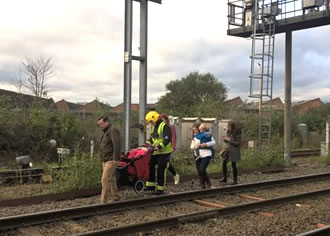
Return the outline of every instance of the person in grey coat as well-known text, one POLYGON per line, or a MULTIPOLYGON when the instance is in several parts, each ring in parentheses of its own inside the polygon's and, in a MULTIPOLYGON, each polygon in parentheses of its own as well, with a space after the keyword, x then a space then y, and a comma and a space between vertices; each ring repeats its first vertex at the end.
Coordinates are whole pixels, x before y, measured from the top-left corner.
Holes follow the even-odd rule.
POLYGON ((233 185, 237 184, 237 175, 238 177, 237 163, 241 158, 241 152, 240 148, 241 144, 241 137, 242 133, 240 128, 237 128, 235 122, 231 121, 228 124, 228 128, 226 136, 225 135, 224 140, 227 144, 229 149, 226 155, 223 160, 222 166, 223 174, 223 178, 221 182, 227 183, 227 165, 228 161, 231 161, 233 172, 233 185))

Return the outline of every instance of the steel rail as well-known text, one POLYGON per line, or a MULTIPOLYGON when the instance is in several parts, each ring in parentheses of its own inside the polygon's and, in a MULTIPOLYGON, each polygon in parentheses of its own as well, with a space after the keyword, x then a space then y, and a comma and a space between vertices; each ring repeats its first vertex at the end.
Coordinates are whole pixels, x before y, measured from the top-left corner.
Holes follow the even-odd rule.
POLYGON ((326 227, 322 227, 324 228, 314 230, 300 234, 296 235, 297 236, 329 236, 330 234, 330 227, 328 226, 326 227))
MULTIPOLYGON (((122 235, 132 233, 148 231, 149 232, 157 228, 161 228, 169 226, 173 227, 183 223, 187 223, 198 222, 203 221, 209 218, 221 216, 233 215, 237 213, 249 211, 254 211, 266 207, 289 202, 294 201, 308 197, 322 195, 330 193, 330 188, 309 192, 308 192, 265 200, 257 202, 241 204, 229 207, 222 208, 218 209, 214 209, 196 213, 187 214, 151 221, 141 223, 122 226, 106 229, 76 234, 73 236, 89 236, 122 235)), ((328 234, 306 234, 309 235, 330 235, 328 234)), ((329 229, 324 229, 324 232, 329 232, 329 229)))
POLYGON ((17 228, 23 225, 34 225, 70 219, 75 219, 92 216, 98 214, 102 214, 125 210, 126 209, 134 209, 156 205, 168 204, 180 201, 187 201, 204 197, 208 197, 237 192, 266 188, 299 182, 330 178, 330 172, 313 175, 308 175, 288 178, 284 179, 243 184, 203 190, 178 193, 133 200, 128 200, 105 204, 98 204, 86 206, 50 211, 41 212, 30 214, 5 217, 0 218, 0 231, 17 228))
POLYGON ((320 155, 321 152, 320 149, 306 149, 302 150, 297 150, 291 151, 291 156, 294 157, 300 157, 307 156, 320 155))
POLYGON ((26 197, 2 200, 0 202, 0 207, 15 207, 23 205, 27 205, 40 204, 44 202, 51 201, 57 201, 70 200, 78 198, 94 196, 101 193, 101 188, 89 188, 91 189, 72 190, 74 191, 55 193, 38 195, 26 197))
MULTIPOLYGON (((29 177, 34 178, 38 177, 40 180, 41 176, 45 173, 45 170, 42 168, 26 168, 28 169, 24 169, 8 170, 0 171, 0 181, 4 181, 5 182, 17 180, 31 178, 29 177)), ((57 171, 55 170, 59 170, 64 168, 66 167, 52 167, 52 170, 57 171)))

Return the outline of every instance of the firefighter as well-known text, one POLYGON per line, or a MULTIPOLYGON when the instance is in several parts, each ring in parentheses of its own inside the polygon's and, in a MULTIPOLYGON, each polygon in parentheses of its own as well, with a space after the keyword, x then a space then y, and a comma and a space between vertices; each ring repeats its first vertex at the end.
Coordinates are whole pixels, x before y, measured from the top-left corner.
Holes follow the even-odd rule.
POLYGON ((146 114, 145 118, 146 122, 152 124, 151 134, 149 139, 146 143, 153 148, 152 158, 151 156, 149 167, 149 179, 146 183, 147 189, 153 191, 153 194, 158 195, 163 194, 165 187, 165 180, 166 176, 165 173, 167 169, 168 165, 172 148, 171 143, 171 128, 161 119, 159 114, 155 111, 151 111, 146 114), (155 176, 156 166, 157 164, 157 183, 155 176))

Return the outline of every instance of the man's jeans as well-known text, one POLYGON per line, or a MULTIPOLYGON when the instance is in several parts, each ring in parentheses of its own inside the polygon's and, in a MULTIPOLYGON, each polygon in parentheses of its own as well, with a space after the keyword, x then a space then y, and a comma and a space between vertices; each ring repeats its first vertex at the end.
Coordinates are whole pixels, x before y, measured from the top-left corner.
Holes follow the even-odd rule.
POLYGON ((101 180, 102 186, 101 198, 101 202, 104 203, 109 202, 107 201, 112 200, 116 201, 120 199, 119 194, 118 196, 118 191, 115 173, 117 165, 117 161, 106 161, 108 162, 103 162, 103 172, 101 180))

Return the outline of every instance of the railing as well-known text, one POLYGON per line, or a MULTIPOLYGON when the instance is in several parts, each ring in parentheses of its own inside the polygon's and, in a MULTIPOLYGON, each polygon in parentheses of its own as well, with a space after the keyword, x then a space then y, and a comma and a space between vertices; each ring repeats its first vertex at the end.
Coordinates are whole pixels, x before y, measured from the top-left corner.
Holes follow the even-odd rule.
MULTIPOLYGON (((330 0, 325 0, 321 6, 303 6, 303 0, 278 0, 278 6, 281 10, 275 19, 278 20, 282 20, 287 19, 293 17, 311 14, 315 12, 320 12, 324 11, 327 17, 329 14, 329 8, 330 0)), ((247 26, 246 17, 248 18, 246 8, 246 4, 244 0, 228 0, 228 28, 229 30, 234 28, 243 27, 247 26)), ((275 0, 259 0, 259 3, 263 1, 264 9, 271 6, 271 4, 275 0)), ((250 0, 253 1, 255 0, 250 0)))

